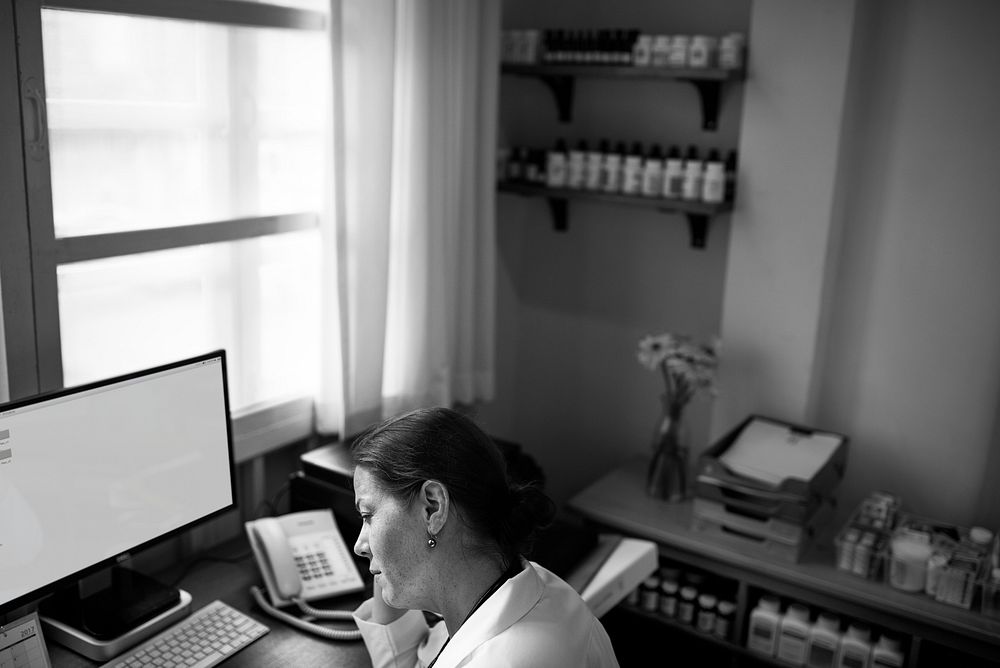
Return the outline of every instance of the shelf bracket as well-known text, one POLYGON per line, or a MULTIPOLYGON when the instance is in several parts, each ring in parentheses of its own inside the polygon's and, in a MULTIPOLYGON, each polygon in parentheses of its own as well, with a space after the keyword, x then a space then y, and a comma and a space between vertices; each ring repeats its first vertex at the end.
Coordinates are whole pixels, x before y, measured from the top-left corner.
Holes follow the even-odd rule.
POLYGON ((570 75, 541 75, 539 78, 546 84, 554 96, 557 108, 559 121, 563 123, 569 123, 572 119, 572 112, 575 82, 575 78, 570 75))
POLYGON ((686 79, 684 80, 693 85, 697 90, 701 106, 702 118, 702 126, 703 130, 714 131, 718 128, 718 119, 722 90, 722 83, 718 81, 694 79, 686 79))
POLYGON ((708 222, 709 215, 693 213, 687 213, 690 235, 690 243, 693 248, 703 249, 706 245, 708 222))
POLYGON ((548 197, 547 199, 553 219, 554 229, 559 232, 564 232, 568 230, 568 202, 566 198, 548 197))

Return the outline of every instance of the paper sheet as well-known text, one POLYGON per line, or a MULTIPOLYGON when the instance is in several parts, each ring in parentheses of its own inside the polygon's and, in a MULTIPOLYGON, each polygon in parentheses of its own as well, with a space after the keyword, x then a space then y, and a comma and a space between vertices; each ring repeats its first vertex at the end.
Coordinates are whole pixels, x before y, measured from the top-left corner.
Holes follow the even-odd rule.
POLYGON ((777 487, 788 477, 808 481, 823 467, 844 439, 840 436, 822 432, 804 433, 783 424, 758 418, 754 418, 740 433, 734 443, 719 457, 719 461, 733 473, 777 487))

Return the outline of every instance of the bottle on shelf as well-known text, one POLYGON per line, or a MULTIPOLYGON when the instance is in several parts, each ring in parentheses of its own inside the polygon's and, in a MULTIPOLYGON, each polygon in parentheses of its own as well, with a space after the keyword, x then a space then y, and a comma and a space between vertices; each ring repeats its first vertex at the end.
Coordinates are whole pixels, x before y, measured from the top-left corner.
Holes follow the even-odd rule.
POLYGON ((832 668, 835 664, 841 638, 839 618, 831 613, 825 611, 819 613, 816 620, 811 627, 807 643, 806 658, 806 665, 810 668, 832 668))
POLYGON ((725 186, 724 200, 728 202, 734 202, 736 193, 736 184, 738 161, 738 154, 736 150, 730 150, 727 154, 724 164, 725 186))
POLYGON ((663 187, 662 183, 663 179, 664 157, 661 148, 658 144, 654 144, 645 160, 643 165, 642 184, 641 191, 644 196, 657 197, 661 195, 663 187))
POLYGON ((779 637, 776 655, 781 660, 791 665, 800 666, 805 665, 808 638, 810 629, 810 618, 808 608, 800 603, 791 603, 782 617, 779 627, 779 637))
POLYGON ((633 142, 630 149, 626 155, 623 164, 622 193, 632 195, 638 195, 641 191, 644 158, 642 146, 639 142, 633 142))
POLYGON ((588 151, 585 157, 584 189, 592 191, 599 190, 601 185, 601 175, 603 158, 609 149, 609 143, 607 139, 602 139, 595 150, 588 151))
POLYGON ((547 153, 546 168, 546 185, 549 187, 558 188, 565 187, 567 179, 567 164, 568 160, 566 142, 562 139, 558 139, 553 149, 547 153))
POLYGON ((847 630, 841 639, 835 664, 836 668, 864 668, 868 666, 871 658, 872 646, 870 638, 871 632, 867 626, 858 622, 853 622, 848 625, 847 630))
POLYGON ((603 169, 603 190, 606 192, 615 193, 620 191, 622 179, 622 163, 623 157, 626 152, 625 144, 622 142, 618 142, 613 150, 605 154, 603 169))
POLYGON ((724 200, 725 192, 725 166, 717 150, 711 149, 705 161, 703 178, 701 199, 706 202, 711 203, 719 203, 724 200))
POLYGON ((872 650, 871 663, 871 668, 901 668, 904 664, 904 655, 902 651, 901 642, 896 638, 882 633, 872 650))
POLYGON ((667 156, 665 162, 663 178, 663 196, 667 198, 676 199, 681 199, 684 176, 683 160, 681 156, 680 148, 676 145, 672 145, 668 150, 667 156))
POLYGON ((716 606, 716 613, 713 634, 718 638, 725 641, 731 641, 732 626, 733 620, 735 614, 736 606, 735 602, 728 600, 720 600, 716 606))
POLYGON ((677 603, 678 591, 680 588, 676 576, 665 575, 660 581, 660 614, 671 619, 677 616, 677 603))
POLYGON ((579 140, 574 148, 569 151, 566 187, 573 189, 582 189, 584 186, 586 156, 588 152, 587 144, 585 140, 579 140))
POLYGON ((776 652, 778 631, 781 617, 779 599, 772 595, 766 594, 761 596, 756 607, 750 613, 747 638, 747 647, 751 650, 769 656, 774 656, 776 652))
POLYGON ((640 607, 644 610, 651 612, 655 612, 658 608, 659 604, 659 577, 654 574, 648 577, 641 583, 640 598, 640 607))
POLYGON ((713 593, 706 592, 700 594, 697 600, 696 627, 699 631, 710 634, 714 631, 717 611, 717 598, 713 593))
POLYGON ((697 147, 690 145, 687 150, 684 161, 684 178, 682 188, 682 199, 692 201, 701 199, 702 191, 701 187, 702 183, 704 166, 699 154, 697 147))
POLYGON ((678 604, 678 613, 677 618, 682 623, 692 625, 695 623, 695 615, 697 603, 698 589, 692 585, 688 584, 680 588, 680 594, 678 604))

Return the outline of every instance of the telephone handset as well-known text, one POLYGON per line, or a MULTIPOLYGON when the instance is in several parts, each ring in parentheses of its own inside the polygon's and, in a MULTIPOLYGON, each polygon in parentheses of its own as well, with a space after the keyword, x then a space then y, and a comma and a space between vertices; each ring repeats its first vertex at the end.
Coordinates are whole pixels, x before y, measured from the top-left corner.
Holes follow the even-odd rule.
POLYGON ((318 610, 308 605, 308 601, 364 590, 364 582, 337 527, 330 510, 314 510, 294 513, 278 517, 267 517, 245 523, 245 529, 262 574, 269 600, 265 600, 257 586, 250 592, 265 611, 299 628, 331 639, 352 640, 360 637, 359 631, 332 629, 299 618, 279 609, 293 604, 309 616, 322 619, 353 620, 350 612, 339 610, 318 610))

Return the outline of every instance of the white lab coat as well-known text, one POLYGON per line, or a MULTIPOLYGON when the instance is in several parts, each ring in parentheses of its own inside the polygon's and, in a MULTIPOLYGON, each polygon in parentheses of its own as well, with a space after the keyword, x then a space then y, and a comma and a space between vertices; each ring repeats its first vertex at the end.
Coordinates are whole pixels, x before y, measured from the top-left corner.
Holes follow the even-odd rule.
MULTIPOLYGON (((564 668, 615 668, 619 666, 607 632, 576 591, 556 575, 536 563, 522 560, 523 570, 505 583, 470 616, 440 654, 433 668, 456 668, 460 666, 564 668)), ((429 626, 422 611, 410 611, 389 625, 370 622, 372 602, 369 598, 353 613, 375 668, 421 668, 429 665, 447 639, 447 630, 443 621, 429 626)))

